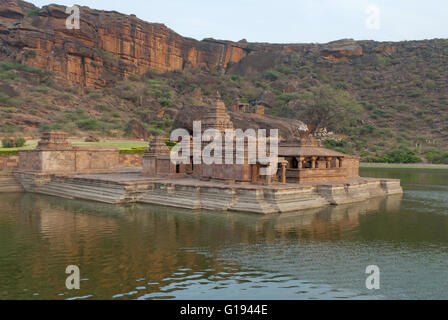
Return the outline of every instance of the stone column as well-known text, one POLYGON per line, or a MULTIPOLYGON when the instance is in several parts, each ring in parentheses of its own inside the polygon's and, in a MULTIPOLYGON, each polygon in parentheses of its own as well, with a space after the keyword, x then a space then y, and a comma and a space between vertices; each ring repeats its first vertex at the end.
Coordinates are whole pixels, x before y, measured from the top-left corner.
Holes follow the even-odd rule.
POLYGON ((254 164, 252 165, 251 166, 252 176, 251 183, 255 184, 256 182, 257 184, 258 178, 258 165, 254 164))
POLYGON ((339 158, 339 167, 342 168, 343 166, 343 158, 341 158, 343 157, 339 158))
POLYGON ((299 157, 297 158, 296 158, 299 164, 298 167, 299 169, 303 169, 303 162, 304 158, 303 157, 299 157))
POLYGON ((285 184, 286 184, 286 163, 282 163, 282 183, 285 184))
POLYGON ((327 168, 331 168, 331 164, 333 157, 327 157, 327 168))
POLYGON ((316 162, 317 158, 318 157, 315 156, 311 157, 312 161, 311 165, 312 169, 315 169, 316 167, 316 162))

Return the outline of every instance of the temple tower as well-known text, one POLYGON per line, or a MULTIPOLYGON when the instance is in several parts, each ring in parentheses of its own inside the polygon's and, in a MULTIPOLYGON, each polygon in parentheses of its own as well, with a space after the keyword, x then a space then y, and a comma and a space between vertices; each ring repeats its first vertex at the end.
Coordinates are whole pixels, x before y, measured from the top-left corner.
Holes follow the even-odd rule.
POLYGON ((219 92, 217 92, 214 97, 214 101, 213 101, 209 112, 203 116, 202 121, 202 132, 210 128, 219 130, 223 135, 226 129, 233 129, 233 124, 230 117, 227 113, 225 103, 221 99, 219 92))

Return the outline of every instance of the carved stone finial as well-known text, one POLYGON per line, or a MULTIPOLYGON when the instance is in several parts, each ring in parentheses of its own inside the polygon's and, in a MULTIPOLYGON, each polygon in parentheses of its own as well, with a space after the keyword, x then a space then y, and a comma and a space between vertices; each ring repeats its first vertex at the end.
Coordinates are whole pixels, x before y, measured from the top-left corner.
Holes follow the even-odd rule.
POLYGON ((166 155, 170 153, 170 151, 165 142, 167 139, 160 136, 156 136, 150 140, 149 147, 145 152, 146 153, 152 155, 166 155))
POLYGON ((36 149, 40 150, 45 149, 69 149, 73 148, 72 144, 67 140, 68 136, 66 132, 57 130, 46 131, 42 136, 41 139, 38 143, 36 149))

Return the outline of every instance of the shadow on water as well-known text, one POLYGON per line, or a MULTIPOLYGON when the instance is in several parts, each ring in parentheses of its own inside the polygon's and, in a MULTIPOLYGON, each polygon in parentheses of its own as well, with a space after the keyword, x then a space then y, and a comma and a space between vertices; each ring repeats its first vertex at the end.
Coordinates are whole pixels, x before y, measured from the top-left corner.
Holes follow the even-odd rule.
POLYGON ((70 200, 32 194, 0 194, 0 298, 63 299, 78 297, 100 299, 150 299, 159 298, 224 299, 254 298, 279 299, 421 297, 424 293, 407 282, 417 279, 419 287, 425 286, 428 297, 440 297, 447 292, 431 288, 439 281, 433 277, 435 271, 441 276, 448 276, 447 271, 441 271, 448 256, 448 229, 447 180, 437 174, 429 173, 374 170, 362 171, 365 176, 384 176, 403 179, 405 195, 379 198, 356 204, 328 207, 286 214, 267 216, 222 212, 195 211, 139 204, 118 206, 78 200, 70 200), (390 281, 379 293, 365 290, 365 266, 378 263, 386 273, 382 278, 390 281), (65 289, 65 267, 71 264, 79 265, 81 272, 81 290, 75 292, 65 289), (404 275, 400 272, 403 268, 408 271, 404 275))

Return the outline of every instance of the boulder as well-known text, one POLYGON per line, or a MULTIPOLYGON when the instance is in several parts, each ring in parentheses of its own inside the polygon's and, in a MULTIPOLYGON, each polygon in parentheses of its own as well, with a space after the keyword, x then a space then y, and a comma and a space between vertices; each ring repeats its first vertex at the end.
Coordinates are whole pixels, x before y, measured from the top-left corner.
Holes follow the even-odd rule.
POLYGON ((352 56, 358 56, 363 54, 363 50, 362 46, 352 39, 343 39, 335 41, 323 45, 320 51, 320 56, 325 59, 336 62, 352 56))
POLYGON ((85 138, 85 142, 100 142, 100 139, 94 136, 91 135, 85 138))
POLYGON ((143 126, 143 124, 136 120, 131 120, 128 124, 125 130, 125 132, 134 137, 146 140, 148 140, 151 135, 150 134, 147 129, 143 126))
MULTIPOLYGON (((298 136, 300 132, 307 131, 307 127, 305 123, 299 120, 281 118, 264 114, 248 113, 237 111, 231 111, 227 108, 227 112, 230 116, 234 128, 246 130, 250 128, 257 130, 258 129, 278 129, 280 138, 286 138, 292 136, 298 136)), ((210 109, 204 106, 184 106, 179 112, 173 123, 173 129, 179 128, 183 128, 192 133, 193 129, 193 121, 201 119, 210 109)), ((269 131, 267 131, 267 135, 269 135, 269 131)))

